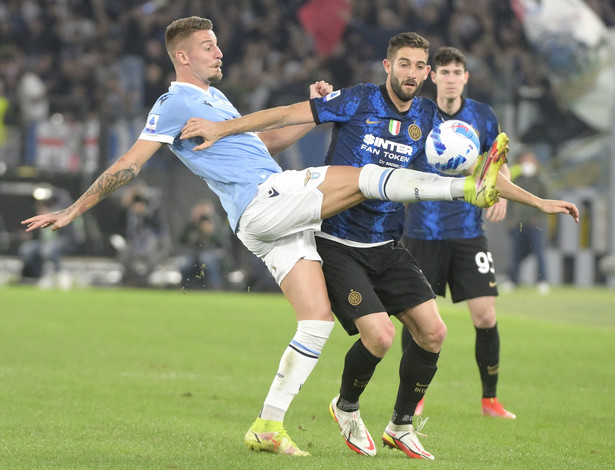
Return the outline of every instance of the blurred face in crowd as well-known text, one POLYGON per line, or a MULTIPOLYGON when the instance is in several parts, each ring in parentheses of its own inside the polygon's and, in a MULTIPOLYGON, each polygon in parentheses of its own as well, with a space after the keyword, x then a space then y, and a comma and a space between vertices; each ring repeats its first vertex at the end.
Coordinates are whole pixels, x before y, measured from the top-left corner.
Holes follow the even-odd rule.
POLYGON ((536 175, 538 170, 538 161, 535 154, 532 152, 523 152, 518 158, 518 162, 521 167, 521 171, 522 175, 528 177, 532 177, 536 175))
POLYGON ((393 99, 397 99, 405 104, 411 101, 419 91, 430 70, 430 66, 427 64, 428 58, 427 52, 423 48, 407 47, 401 47, 390 59, 388 58, 383 61, 384 68, 387 74, 387 86, 394 95, 393 99))
POLYGON ((217 45, 217 38, 213 30, 199 30, 194 32, 179 42, 175 55, 178 80, 183 81, 195 81, 201 84, 208 85, 212 83, 218 83, 222 78, 222 52, 217 45), (186 80, 186 76, 190 77, 194 80, 186 80))
POLYGON ((448 100, 452 100, 461 96, 469 77, 469 73, 465 69, 464 65, 460 63, 452 62, 445 65, 436 65, 435 69, 431 72, 431 78, 437 89, 437 94, 438 98, 443 98, 448 100))

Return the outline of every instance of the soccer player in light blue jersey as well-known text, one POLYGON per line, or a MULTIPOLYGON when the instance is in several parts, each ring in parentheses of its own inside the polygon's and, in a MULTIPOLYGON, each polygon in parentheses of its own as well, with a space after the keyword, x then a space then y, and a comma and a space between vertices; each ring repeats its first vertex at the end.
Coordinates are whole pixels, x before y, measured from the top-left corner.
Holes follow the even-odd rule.
MULTIPOLYGON (((334 313, 349 334, 361 334, 346 355, 340 393, 331 402, 329 408, 348 447, 360 455, 376 455, 376 446, 361 417, 359 410, 359 399, 380 361, 390 347, 395 335, 395 326, 388 316, 394 316, 411 331, 414 341, 405 349, 400 366, 400 383, 391 421, 387 424, 382 437, 383 442, 413 458, 434 459, 420 444, 412 422, 415 407, 424 394, 435 372, 440 348, 446 334, 446 328, 439 314, 431 287, 408 252, 399 245, 404 225, 404 206, 398 199, 380 200, 373 198, 324 220, 316 238, 318 251, 322 259, 329 297, 334 313)), ((205 141, 196 148, 206 149, 236 133, 269 129, 295 124, 332 122, 334 126, 332 142, 324 162, 334 168, 345 165, 367 168, 374 163, 394 173, 405 172, 411 163, 423 155, 426 137, 434 124, 441 121, 435 102, 415 96, 428 74, 428 41, 414 33, 403 33, 391 39, 386 58, 383 63, 387 78, 384 85, 362 84, 302 103, 258 112, 241 118, 222 122, 209 122, 199 118, 189 120, 182 133, 182 138, 204 137, 205 141)), ((538 200, 506 180, 498 181, 505 196, 548 211, 570 213, 576 218, 576 208, 567 202, 538 200)), ((502 135, 492 157, 505 155, 507 138, 502 135)))
MULTIPOLYGON (((280 130, 231 136, 202 151, 194 149, 204 141, 199 138, 179 139, 186 121, 194 116, 215 121, 235 120, 240 114, 221 92, 212 85, 222 79, 222 52, 218 47, 211 21, 197 16, 174 21, 167 28, 165 42, 176 72, 176 80, 152 107, 141 135, 131 148, 106 170, 74 204, 63 210, 25 220, 28 231, 49 226, 53 231, 62 228, 117 189, 135 178, 143 166, 164 144, 216 193, 228 215, 230 225, 245 245, 265 262, 295 311, 298 322, 297 331, 283 354, 278 370, 259 416, 244 438, 246 443, 252 449, 299 456, 310 455, 297 447, 284 430, 283 419, 288 407, 315 365, 333 326, 333 318, 314 238, 322 220, 369 198, 400 200, 465 198, 482 205, 492 205, 497 195, 494 172, 486 178, 470 178, 461 182, 411 171, 397 172, 373 165, 363 169, 347 166, 309 168, 302 171, 283 172, 271 156, 294 142, 314 127, 314 121, 280 130)), ((310 87, 312 96, 323 96, 331 91, 330 85, 319 81, 310 87)))
MULTIPOLYGON (((451 203, 440 201, 432 201, 408 205, 403 243, 417 260, 423 272, 437 295, 445 296, 448 284, 453 302, 466 301, 475 330, 475 356, 482 384, 482 415, 514 419, 515 415, 504 408, 498 400, 496 392, 499 374, 500 340, 496 317, 495 300, 498 293, 492 254, 489 250, 485 233, 481 208, 465 203, 451 203)), ((489 105, 463 96, 463 92, 469 78, 464 54, 458 49, 451 47, 443 47, 435 55, 431 78, 436 86, 436 100, 440 114, 447 120, 454 119, 465 121, 475 129, 479 137, 482 152, 488 151, 500 131, 496 114, 489 105)), ((506 199, 501 199, 487 210, 487 218, 493 222, 501 221, 506 215, 506 199)), ((424 157, 413 162, 413 168, 423 171, 436 172, 424 157)), ((411 335, 405 331, 402 335, 403 348, 412 341, 411 335)), ((509 178, 510 172, 506 163, 499 170, 509 178)), ((422 412, 423 404, 422 400, 417 407, 417 415, 422 412)))

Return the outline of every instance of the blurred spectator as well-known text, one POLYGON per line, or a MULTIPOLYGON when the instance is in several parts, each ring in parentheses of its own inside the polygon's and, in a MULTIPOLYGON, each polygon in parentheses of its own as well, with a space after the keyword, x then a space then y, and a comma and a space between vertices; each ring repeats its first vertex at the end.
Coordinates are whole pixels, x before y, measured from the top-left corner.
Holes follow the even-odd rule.
MULTIPOLYGON (((23 264, 22 271, 22 279, 37 279, 39 287, 48 288, 55 287, 70 288, 71 282, 69 275, 62 271, 62 259, 65 255, 77 252, 84 241, 84 235, 82 221, 73 227, 66 227, 70 230, 54 231, 48 230, 35 232, 21 232, 21 236, 29 237, 21 243, 18 250, 19 256, 23 264)), ((41 200, 36 201, 35 208, 37 214, 52 212, 60 209, 71 203, 69 196, 64 190, 54 190, 49 196, 41 200)))
POLYGON ((160 264, 169 257, 171 247, 170 238, 167 225, 162 215, 158 199, 153 190, 142 184, 135 184, 127 189, 123 194, 121 204, 125 211, 125 234, 112 234, 111 243, 118 252, 118 258, 124 268, 123 283, 130 286, 144 286, 148 284, 149 277, 160 264))
POLYGON ((0 77, 0 176, 3 175, 7 167, 6 162, 8 159, 5 155, 5 148, 7 141, 7 131, 5 117, 10 107, 10 103, 8 99, 5 95, 4 85, 4 81, 0 77))
MULTIPOLYGON (((99 109, 109 124, 119 119, 130 119, 143 112, 144 97, 163 93, 168 87, 169 64, 162 43, 165 26, 171 19, 192 14, 202 14, 212 19, 218 31, 232 30, 234 34, 220 35, 227 79, 224 89, 243 114, 267 106, 290 103, 304 98, 305 86, 315 79, 331 79, 335 88, 374 79, 370 75, 374 65, 379 66, 388 38, 393 32, 407 30, 426 35, 434 49, 445 43, 470 51, 468 68, 476 79, 474 88, 467 91, 487 101, 498 103, 498 99, 513 99, 522 56, 531 55, 520 23, 511 10, 510 3, 493 0, 353 0, 348 7, 340 3, 343 13, 339 21, 345 25, 345 31, 331 57, 319 54, 314 40, 300 18, 302 9, 315 2, 303 0, 290 0, 281 3, 274 0, 210 0, 204 12, 202 3, 194 0, 112 1, 80 1, 46 2, 31 0, 6 0, 0 3, 0 56, 15 48, 14 58, 0 70, 12 95, 16 66, 20 75, 32 80, 29 65, 41 62, 54 64, 46 73, 34 71, 43 81, 52 105, 82 104, 84 113, 99 109), (272 24, 281 25, 274 30, 272 24)), ((609 26, 615 21, 615 9, 609 0, 589 0, 589 4, 609 26)), ((40 81, 33 88, 27 87, 33 94, 41 89, 40 81)), ((540 69, 537 84, 546 77, 540 69)), ((52 108, 51 113, 66 111, 52 108)), ((319 27, 317 14, 313 20, 319 27)))
POLYGON ((21 123, 24 130, 24 145, 25 161, 30 164, 34 162, 36 151, 36 131, 37 125, 49 116, 49 102, 46 85, 39 75, 32 68, 25 71, 19 79, 18 90, 19 104, 21 123))
MULTIPOLYGON (((422 0, 353 0, 348 7, 341 3, 344 13, 339 20, 347 26, 334 54, 346 68, 328 69, 336 62, 319 54, 314 41, 300 19, 300 11, 309 3, 304 0, 290 0, 281 3, 274 0, 214 0, 207 2, 206 11, 202 12, 202 4, 193 0, 166 1, 52 2, 6 0, 0 7, 0 37, 2 43, 19 49, 18 55, 27 58, 21 67, 49 54, 54 65, 51 81, 43 78, 55 103, 75 101, 75 96, 81 96, 89 109, 102 109, 114 119, 141 112, 145 93, 154 95, 161 77, 168 76, 168 62, 160 41, 169 20, 183 15, 200 14, 211 18, 219 31, 232 29, 232 35, 221 35, 228 80, 224 89, 244 91, 246 99, 231 98, 245 106, 240 112, 245 113, 257 108, 278 103, 281 94, 288 103, 303 99, 306 84, 333 70, 334 87, 340 87, 371 79, 367 75, 386 49, 386 41, 393 31, 414 30, 427 35, 433 46, 446 43, 469 50, 480 44, 486 44, 490 56, 496 57, 523 42, 521 28, 511 26, 517 22, 508 3, 491 0, 426 1, 422 0), (240 67, 241 73, 231 75, 231 67, 240 67), (502 41, 504 34, 512 34, 512 41, 502 41), (273 31, 271 24, 282 25, 273 31)), ((487 67, 486 76, 495 76, 495 63, 479 64, 487 67)), ((604 1, 592 2, 604 15, 609 9, 604 1)), ((169 86, 165 83, 161 93, 169 86)))
POLYGON ((229 272, 231 267, 231 232, 227 223, 221 221, 211 201, 204 201, 195 205, 191 211, 190 220, 184 228, 179 241, 189 249, 181 268, 182 280, 182 286, 186 288, 202 288, 216 290, 222 290, 225 286, 225 274, 229 272))
MULTIPOLYGON (((546 220, 545 215, 520 204, 509 204, 508 209, 507 220, 510 226, 510 233, 513 246, 511 256, 511 264, 509 276, 511 284, 505 286, 505 290, 513 288, 519 284, 519 277, 521 264, 529 255, 534 255, 537 262, 536 282, 540 293, 545 294, 549 292, 549 287, 546 275, 545 252, 544 254, 546 220)), ((517 158, 515 164, 510 167, 511 177, 517 185, 542 198, 548 198, 551 191, 548 177, 540 165, 535 153, 530 150, 525 150, 517 158)))

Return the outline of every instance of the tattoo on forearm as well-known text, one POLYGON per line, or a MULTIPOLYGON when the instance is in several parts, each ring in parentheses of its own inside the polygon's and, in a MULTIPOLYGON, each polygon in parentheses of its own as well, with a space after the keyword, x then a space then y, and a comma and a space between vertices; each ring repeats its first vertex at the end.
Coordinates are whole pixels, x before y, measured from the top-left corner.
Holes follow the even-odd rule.
POLYGON ((79 199, 76 204, 83 202, 94 195, 95 199, 94 204, 105 198, 116 190, 136 177, 138 172, 138 165, 132 163, 129 168, 120 170, 112 174, 106 172, 99 176, 95 182, 92 185, 79 199))
POLYGON ((100 200, 106 197, 118 188, 130 181, 136 177, 137 169, 136 165, 134 163, 128 168, 117 172, 113 174, 103 173, 97 180, 91 189, 92 193, 93 194, 99 193, 99 200, 100 200))

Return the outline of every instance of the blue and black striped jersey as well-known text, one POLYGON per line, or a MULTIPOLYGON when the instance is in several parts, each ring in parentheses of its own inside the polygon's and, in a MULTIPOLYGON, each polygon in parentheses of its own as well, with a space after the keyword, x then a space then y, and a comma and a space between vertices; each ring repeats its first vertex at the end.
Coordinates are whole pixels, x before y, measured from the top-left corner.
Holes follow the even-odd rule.
MULTIPOLYGON (((484 235, 484 230, 482 216, 482 209, 465 202, 441 202, 430 201, 409 204, 406 215, 405 230, 405 236, 412 238, 431 240, 462 238, 473 238, 484 235)), ((481 145, 480 152, 489 151, 491 145, 499 133, 499 127, 496 115, 493 109, 487 104, 470 99, 464 98, 461 109, 454 115, 447 115, 440 110, 440 114, 447 120, 456 119, 469 123, 477 132, 481 145)), ((436 172, 435 168, 428 164, 426 157, 414 160, 412 167, 417 170, 429 172, 436 172)))
MULTIPOLYGON (((425 140, 433 125, 441 120, 435 102, 423 97, 415 97, 407 113, 400 113, 390 99, 384 85, 360 84, 350 88, 339 90, 323 98, 311 100, 313 114, 317 124, 330 122, 334 124, 332 139, 325 161, 326 165, 348 165, 359 167, 371 163, 394 168, 409 168, 416 160, 425 160, 424 154, 425 140)), ((322 231, 339 238, 362 243, 377 243, 400 239, 403 233, 404 217, 404 205, 400 203, 375 200, 368 200, 335 216, 322 221, 322 231)))

